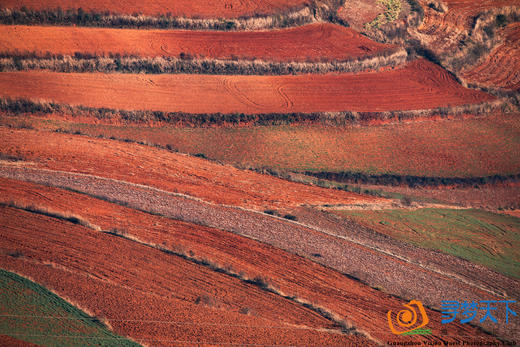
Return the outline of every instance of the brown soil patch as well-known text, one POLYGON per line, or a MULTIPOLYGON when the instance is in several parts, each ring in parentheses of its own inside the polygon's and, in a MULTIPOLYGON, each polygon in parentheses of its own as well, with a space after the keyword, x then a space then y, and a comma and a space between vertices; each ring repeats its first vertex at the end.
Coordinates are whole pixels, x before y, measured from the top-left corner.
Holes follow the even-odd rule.
POLYGON ((122 14, 131 14, 138 13, 148 15, 170 14, 174 16, 182 16, 200 18, 230 18, 246 16, 252 16, 260 14, 273 14, 287 11, 291 9, 302 7, 309 2, 306 0, 274 0, 264 1, 242 0, 212 0, 206 1, 180 0, 173 1, 165 0, 142 1, 136 0, 120 0, 116 1, 98 0, 48 0, 44 1, 32 0, 0 0, 0 6, 7 8, 20 8, 24 6, 27 8, 37 10, 54 9, 59 7, 63 9, 74 9, 81 8, 88 12, 96 12, 103 13, 106 11, 122 14))
POLYGON ((170 30, 148 30, 71 27, 19 26, 0 26, 0 51, 9 52, 35 52, 41 55, 49 52, 53 54, 73 55, 77 52, 95 55, 106 55, 110 54, 133 55, 145 57, 165 56, 178 57, 182 53, 196 57, 203 57, 221 59, 258 59, 268 61, 329 61, 338 60, 342 61, 374 55, 396 48, 394 46, 377 43, 351 29, 331 24, 313 24, 289 29, 265 31, 231 32, 170 30))
POLYGON ((424 60, 416 60, 399 69, 375 73, 282 76, 229 76, 207 75, 157 75, 125 74, 24 72, 5 72, 0 74, 0 95, 5 97, 42 99, 77 105, 133 110, 144 109, 167 111, 181 111, 191 113, 240 112, 244 113, 344 111, 377 111, 427 109, 443 106, 453 106, 493 100, 491 96, 485 93, 464 88, 442 68, 424 60))

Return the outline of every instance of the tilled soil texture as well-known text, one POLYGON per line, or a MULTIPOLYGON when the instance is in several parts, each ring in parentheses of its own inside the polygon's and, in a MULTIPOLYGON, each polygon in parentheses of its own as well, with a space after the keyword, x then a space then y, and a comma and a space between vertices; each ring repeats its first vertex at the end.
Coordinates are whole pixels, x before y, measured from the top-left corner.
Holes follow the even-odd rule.
POLYGON ((7 207, 0 207, 4 234, 0 243, 0 262, 4 268, 26 275, 82 307, 89 307, 97 317, 106 317, 117 333, 148 343, 170 345, 175 342, 191 342, 212 344, 225 343, 242 343, 246 341, 272 345, 277 344, 320 345, 322 340, 326 345, 371 344, 366 338, 358 335, 342 334, 332 322, 317 313, 281 296, 173 255, 168 254, 141 244, 46 216, 7 207), (15 248, 22 256, 14 257, 7 254, 15 248), (255 314, 241 313, 246 308, 255 314))
MULTIPOLYGON (((174 220, 141 212, 79 194, 59 189, 6 179, 0 179, 0 187, 3 203, 12 200, 21 205, 33 204, 54 211, 62 211, 66 214, 71 213, 91 222, 105 230, 117 230, 127 236, 190 256, 191 258, 204 259, 223 268, 249 278, 259 277, 265 279, 269 284, 286 295, 293 296, 327 310, 359 331, 365 332, 380 341, 387 341, 393 337, 386 328, 386 313, 389 309, 396 310, 406 302, 373 289, 324 266, 259 242, 217 229, 174 220)), ((457 325, 449 328, 449 335, 454 337, 469 334, 481 335, 470 327, 457 325)), ((440 329, 438 312, 428 310, 428 315, 433 322, 428 325, 436 332, 440 329)))
MULTIPOLYGON (((71 189, 133 208, 168 217, 228 231, 269 244, 275 247, 312 259, 317 262, 352 276, 374 287, 383 288, 385 292, 404 298, 420 298, 426 305, 439 309, 443 299, 460 297, 475 301, 487 299, 494 300, 503 300, 505 293, 510 295, 516 286, 505 277, 495 273, 488 273, 485 278, 495 278, 487 283, 480 283, 430 267, 422 258, 410 260, 361 242, 350 236, 351 230, 340 230, 334 231, 312 228, 293 222, 259 213, 231 207, 217 206, 167 192, 119 181, 103 179, 99 177, 49 171, 3 166, 0 173, 4 177, 71 189)), ((506 338, 517 338, 516 322, 509 321, 509 325, 498 325, 484 321, 485 328, 506 338)), ((457 273, 471 272, 475 268, 472 264, 466 271, 457 271, 460 262, 455 262, 449 266, 457 273)), ((505 321, 505 313, 502 307, 495 311, 497 318, 505 321)))
POLYGON ((495 88, 502 88, 512 90, 516 90, 520 89, 520 23, 514 23, 507 26, 504 30, 504 39, 502 43, 493 49, 493 51, 482 61, 477 65, 462 72, 462 75, 467 82, 474 83, 481 86, 495 88))
POLYGON ((198 158, 166 151, 147 146, 53 133, 42 136, 38 132, 0 128, 0 133, 3 140, 2 153, 23 157, 28 161, 38 162, 38 166, 44 168, 98 175, 153 187, 197 197, 210 202, 258 209, 296 206, 304 204, 310 205, 368 203, 387 200, 369 196, 288 182, 284 180, 244 170, 239 170, 227 165, 221 165, 198 158))
POLYGON ((178 0, 174 1, 162 0, 145 1, 133 0, 118 1, 96 0, 82 0, 78 1, 64 0, 48 0, 44 1, 32 0, 0 0, 0 7, 16 9, 23 7, 35 10, 41 10, 61 8, 65 10, 81 8, 85 11, 92 12, 104 13, 108 11, 115 13, 131 15, 137 13, 148 15, 163 15, 170 14, 174 16, 184 16, 192 18, 229 18, 267 14, 273 14, 287 11, 294 8, 300 8, 309 3, 307 0, 278 0, 264 1, 242 0, 212 0, 203 2, 188 0, 178 0))
POLYGON ((395 46, 377 43, 351 29, 328 23, 321 23, 286 29, 266 31, 230 32, 206 31, 114 29, 78 27, 20 26, 0 26, 0 52, 8 53, 33 52, 40 56, 49 53, 56 55, 74 55, 78 53, 98 56, 119 54, 146 57, 166 56, 171 57, 187 56, 200 58, 262 60, 266 61, 285 62, 345 61, 379 55, 396 50, 395 46))
POLYGON ((14 98, 41 99, 69 104, 130 110, 151 110, 194 113, 269 113, 337 111, 381 111, 427 109, 479 103, 494 100, 492 96, 485 93, 464 88, 447 72, 440 67, 425 60, 415 60, 398 69, 376 73, 357 73, 285 76, 231 76, 209 75, 163 75, 78 73, 55 73, 35 71, 25 72, 0 72, 0 96, 14 98))

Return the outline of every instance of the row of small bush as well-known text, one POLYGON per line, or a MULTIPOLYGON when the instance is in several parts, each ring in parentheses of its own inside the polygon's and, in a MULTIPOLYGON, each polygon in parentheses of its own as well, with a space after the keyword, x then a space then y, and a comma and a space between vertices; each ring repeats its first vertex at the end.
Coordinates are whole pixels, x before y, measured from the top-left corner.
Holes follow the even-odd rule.
POLYGON ((405 50, 396 48, 345 61, 312 61, 310 58, 308 62, 273 62, 258 60, 238 60, 238 58, 227 60, 200 58, 195 58, 182 52, 179 57, 145 57, 112 55, 106 56, 94 56, 88 53, 76 53, 72 56, 64 55, 54 55, 49 53, 38 55, 32 52, 24 53, 12 52, 0 52, 0 71, 45 70, 60 72, 90 72, 149 73, 153 74, 170 73, 213 74, 248 75, 279 75, 338 72, 357 72, 377 69, 390 66, 394 67, 401 65, 406 62, 407 54, 405 50))
POLYGON ((373 120, 384 120, 395 121, 436 116, 446 117, 451 115, 472 114, 476 115, 483 114, 488 114, 495 111, 514 111, 518 109, 518 96, 487 103, 449 107, 443 107, 432 109, 404 111, 358 112, 351 111, 337 112, 291 113, 260 113, 256 114, 234 113, 205 113, 199 114, 180 112, 168 112, 155 110, 122 110, 106 108, 98 108, 82 106, 73 106, 61 103, 23 99, 0 98, 0 111, 10 115, 31 114, 41 115, 53 114, 88 117, 109 120, 120 120, 130 123, 148 124, 152 122, 170 124, 178 126, 198 127, 211 126, 265 125, 310 124, 343 125, 367 122, 373 120))
POLYGON ((152 16, 135 13, 130 15, 107 12, 86 11, 81 8, 64 10, 60 8, 52 9, 36 10, 22 7, 17 9, 0 8, 0 23, 11 25, 52 25, 69 26, 73 25, 95 27, 140 28, 179 29, 204 30, 221 30, 225 31, 281 28, 306 24, 316 20, 310 7, 295 9, 290 9, 274 15, 265 15, 259 14, 254 16, 228 19, 222 18, 211 19, 179 17, 173 16, 169 13, 152 16))

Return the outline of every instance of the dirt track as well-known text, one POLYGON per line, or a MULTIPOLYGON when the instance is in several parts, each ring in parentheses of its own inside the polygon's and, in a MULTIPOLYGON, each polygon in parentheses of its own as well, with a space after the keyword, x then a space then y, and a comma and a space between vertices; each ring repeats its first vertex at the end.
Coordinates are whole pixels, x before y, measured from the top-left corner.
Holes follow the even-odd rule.
POLYGON ((351 29, 327 23, 321 23, 281 30, 238 32, 163 30, 113 29, 101 28, 30 26, 0 26, 0 52, 35 52, 41 55, 49 52, 53 54, 73 55, 77 52, 98 55, 116 54, 149 57, 163 56, 178 57, 181 53, 195 57, 222 59, 256 59, 281 62, 302 61, 344 61, 373 55, 395 49, 394 46, 377 43, 351 29))
POLYGON ((131 110, 147 109, 165 111, 181 111, 191 113, 241 113, 345 111, 379 111, 425 109, 476 103, 493 100, 488 94, 463 88, 452 76, 438 66, 424 60, 416 60, 399 69, 376 73, 283 76, 228 76, 206 75, 152 75, 30 72, 0 72, 0 97, 41 99, 70 104, 131 110))
POLYGON ((200 18, 229 18, 245 16, 252 16, 256 14, 272 14, 285 11, 292 8, 302 7, 309 2, 306 0, 273 0, 260 2, 251 0, 213 0, 200 2, 191 0, 178 0, 174 1, 164 0, 141 1, 137 0, 119 0, 115 1, 99 0, 47 0, 43 2, 38 0, 0 0, 0 6, 10 8, 19 8, 23 6, 34 10, 54 9, 60 7, 63 9, 74 9, 81 8, 86 11, 91 11, 103 13, 107 11, 123 14, 128 14, 141 13, 147 15, 157 15, 170 13, 174 16, 182 16, 200 18))

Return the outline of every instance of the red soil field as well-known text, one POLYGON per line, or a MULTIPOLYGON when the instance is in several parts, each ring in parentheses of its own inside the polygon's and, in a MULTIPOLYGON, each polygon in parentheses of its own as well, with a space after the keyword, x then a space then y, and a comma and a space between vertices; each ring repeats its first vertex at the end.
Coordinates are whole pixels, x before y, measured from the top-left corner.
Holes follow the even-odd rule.
POLYGON ((505 28, 503 33, 504 37, 504 41, 499 45, 481 62, 477 65, 462 72, 462 76, 469 82, 478 84, 487 87, 500 88, 516 90, 520 89, 520 23, 512 23, 505 28))
POLYGON ((339 334, 333 323, 301 305, 247 283, 183 259, 129 240, 123 239, 45 216, 1 206, 0 211, 4 234, 0 243, 1 252, 0 263, 3 268, 20 273, 55 291, 69 301, 86 308, 98 317, 106 317, 117 333, 139 340, 158 341, 195 341, 203 343, 237 343, 253 340, 261 344, 292 344, 317 345, 322 341, 332 345, 354 343, 371 344, 365 337, 339 334), (15 248, 23 256, 15 257, 7 255, 15 248), (248 308, 253 314, 239 313, 242 308, 248 308))
POLYGON ((178 192, 197 197, 210 202, 256 208, 299 206, 303 204, 309 205, 367 203, 387 200, 351 193, 321 188, 290 182, 280 179, 210 162, 206 160, 170 152, 142 145, 132 144, 53 133, 48 133, 44 136, 34 131, 15 131, 0 127, 0 136, 2 140, 2 152, 22 156, 28 161, 37 162, 37 167, 90 174, 151 186, 173 192, 178 192))
POLYGON ((142 1, 136 0, 120 0, 116 1, 98 0, 47 0, 43 1, 35 0, 0 0, 0 6, 6 8, 21 8, 23 5, 27 8, 37 10, 54 9, 60 7, 63 9, 74 9, 81 8, 88 12, 97 12, 104 13, 107 11, 120 14, 131 14, 138 13, 148 15, 170 14, 174 16, 181 16, 199 18, 230 18, 246 16, 251 16, 259 14, 273 14, 286 11, 295 8, 300 8, 307 4, 308 0, 276 0, 264 1, 242 0, 211 0, 207 1, 177 0, 173 1, 163 0, 142 1))
POLYGON ((0 72, 0 97, 41 99, 76 105, 132 110, 147 109, 165 111, 181 111, 191 113, 270 113, 336 111, 377 111, 427 109, 443 106, 452 106, 490 101, 493 97, 485 93, 464 88, 442 68, 423 59, 409 62, 404 68, 376 73, 281 76, 231 76, 209 75, 164 75, 77 73, 23 72, 0 72))
POLYGON ((222 59, 257 59, 269 61, 327 61, 338 60, 343 61, 372 55, 395 48, 394 46, 377 43, 351 29, 337 25, 327 24, 313 24, 294 28, 266 31, 230 32, 205 31, 116 29, 77 27, 15 26, 0 26, 0 52, 35 52, 41 54, 48 52, 55 54, 72 55, 77 52, 98 55, 105 55, 118 53, 122 55, 134 55, 147 57, 164 56, 178 57, 182 52, 193 56, 222 59))
MULTIPOLYGON (((188 254, 197 259, 208 259, 224 268, 230 268, 251 278, 260 276, 287 295, 293 295, 333 312, 360 330, 381 341, 387 341, 393 337, 385 328, 387 310, 399 308, 404 302, 360 283, 311 261, 258 242, 216 229, 190 224, 140 212, 68 191, 7 179, 0 179, 1 202, 12 200, 22 204, 33 204, 54 211, 71 212, 98 225, 104 230, 116 229, 122 230, 144 242, 156 244, 188 254)), ((482 335, 472 327, 456 325, 449 327, 449 334, 454 336, 467 335, 477 336, 482 335)), ((427 311, 431 322, 428 326, 433 329, 435 335, 441 328, 439 312, 427 311)))

